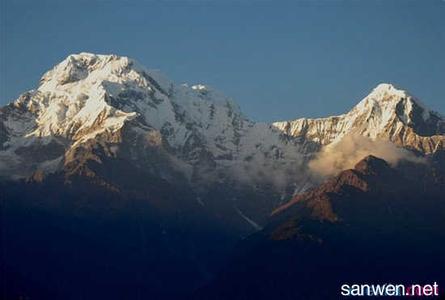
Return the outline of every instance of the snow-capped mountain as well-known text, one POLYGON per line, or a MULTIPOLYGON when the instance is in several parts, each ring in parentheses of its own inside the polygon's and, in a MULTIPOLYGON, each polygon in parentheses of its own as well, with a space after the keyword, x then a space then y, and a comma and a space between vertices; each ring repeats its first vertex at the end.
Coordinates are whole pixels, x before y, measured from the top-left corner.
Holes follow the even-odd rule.
POLYGON ((388 140, 402 147, 419 151, 425 154, 433 153, 445 147, 445 121, 441 115, 428 109, 417 99, 404 90, 398 89, 390 84, 380 84, 374 90, 349 112, 342 115, 316 119, 301 118, 293 121, 277 122, 273 125, 289 135, 295 137, 301 137, 308 143, 324 146, 338 141, 348 134, 357 134, 374 139, 388 140))
MULTIPOLYGON (((68 167, 79 169, 82 165, 80 155, 99 145, 109 157, 126 154, 131 162, 143 166, 148 148, 159 153, 158 161, 142 167, 151 167, 163 177, 173 176, 173 171, 190 181, 198 181, 202 177, 218 181, 219 177, 238 176, 240 180, 264 179, 264 175, 258 175, 258 171, 270 169, 287 170, 286 166, 280 165, 281 160, 297 168, 301 160, 295 141, 284 139, 279 131, 267 124, 254 123, 243 115, 236 104, 219 92, 203 85, 176 85, 155 71, 148 70, 130 58, 111 55, 98 55, 83 53, 76 55, 71 55, 43 76, 37 89, 24 94, 16 101, 1 109, 2 148, 0 153, 1 175, 18 178, 28 176, 37 170, 52 172, 68 167)), ((96 160, 101 158, 87 157, 96 160)))
POLYGON ((429 154, 444 148, 445 122, 439 114, 428 110, 415 98, 389 84, 381 84, 349 112, 343 115, 321 119, 301 119, 270 124, 256 123, 244 116, 237 105, 218 91, 203 85, 177 85, 156 71, 146 69, 135 61, 126 57, 83 53, 72 55, 43 75, 38 88, 23 94, 16 101, 0 109, 0 177, 25 179, 36 172, 47 173, 62 171, 68 174, 93 174, 89 162, 102 163, 105 158, 119 158, 166 180, 190 183, 197 187, 225 182, 255 186, 269 185, 281 189, 296 183, 301 189, 304 185, 307 161, 323 146, 341 140, 344 136, 353 133, 372 138, 387 139, 403 147, 429 154))

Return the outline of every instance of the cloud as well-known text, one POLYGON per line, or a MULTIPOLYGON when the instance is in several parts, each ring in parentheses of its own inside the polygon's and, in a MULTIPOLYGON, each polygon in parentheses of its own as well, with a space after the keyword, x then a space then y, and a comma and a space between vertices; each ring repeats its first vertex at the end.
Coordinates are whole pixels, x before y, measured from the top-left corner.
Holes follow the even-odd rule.
POLYGON ((419 163, 424 162, 423 158, 418 158, 411 152, 405 149, 398 147, 390 141, 376 140, 358 135, 347 135, 338 142, 333 143, 323 148, 321 152, 317 154, 315 158, 309 162, 309 169, 317 175, 326 176, 331 176, 336 174, 343 170, 353 168, 355 164, 368 155, 373 155, 387 161, 390 165, 394 166, 401 160, 406 160, 419 163))
POLYGON ((251 158, 249 161, 240 162, 230 167, 230 173, 236 180, 242 184, 251 185, 258 185, 260 186, 271 185, 279 191, 283 191, 293 183, 305 180, 305 170, 303 158, 297 157, 290 158, 286 161, 274 160, 269 160, 264 158, 262 153, 259 153, 251 158))

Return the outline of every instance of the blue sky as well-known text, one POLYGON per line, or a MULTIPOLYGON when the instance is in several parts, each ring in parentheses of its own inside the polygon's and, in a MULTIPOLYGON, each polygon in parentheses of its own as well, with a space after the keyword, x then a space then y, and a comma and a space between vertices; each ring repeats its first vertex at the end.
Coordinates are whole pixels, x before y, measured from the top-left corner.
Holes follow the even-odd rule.
POLYGON ((149 68, 159 69, 166 75, 179 83, 203 83, 213 86, 236 100, 249 117, 261 121, 292 119, 303 116, 316 117, 344 113, 380 82, 389 82, 408 90, 433 109, 445 114, 445 0, 360 1, 334 0, 293 1, 213 0, 154 1, 106 0, 48 1, 0 0, 1 21, 0 68, 0 103, 4 104, 14 99, 23 91, 35 88, 42 73, 72 53, 89 52, 125 55, 134 58, 149 68))

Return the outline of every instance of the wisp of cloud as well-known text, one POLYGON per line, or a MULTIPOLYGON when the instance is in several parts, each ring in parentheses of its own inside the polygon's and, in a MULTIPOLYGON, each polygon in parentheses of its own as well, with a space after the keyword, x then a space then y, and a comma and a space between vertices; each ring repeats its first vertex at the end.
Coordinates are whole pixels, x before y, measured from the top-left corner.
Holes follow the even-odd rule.
POLYGON ((356 163, 368 155, 373 155, 383 159, 393 166, 397 164, 401 160, 406 160, 419 163, 425 162, 422 158, 417 157, 411 152, 405 149, 397 147, 396 145, 391 142, 378 139, 373 139, 354 134, 343 137, 340 141, 331 144, 323 148, 321 152, 317 154, 315 158, 309 162, 309 169, 317 175, 326 176, 333 176, 343 170, 353 168, 356 163))

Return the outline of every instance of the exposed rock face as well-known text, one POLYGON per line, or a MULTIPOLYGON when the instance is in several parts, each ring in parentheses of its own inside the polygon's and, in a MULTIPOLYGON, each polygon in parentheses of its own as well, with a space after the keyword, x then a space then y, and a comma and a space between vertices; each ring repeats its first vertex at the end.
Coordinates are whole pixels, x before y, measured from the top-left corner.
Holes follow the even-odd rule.
POLYGON ((410 95, 406 91, 398 89, 389 84, 379 84, 374 90, 349 112, 343 115, 317 119, 308 119, 304 118, 291 121, 274 123, 275 126, 290 136, 300 137, 309 142, 314 142, 322 146, 338 141, 347 134, 357 134, 374 139, 378 138, 391 141, 400 146, 429 154, 445 148, 445 123, 442 116, 435 112, 429 110, 421 104, 419 100, 410 95))
POLYGON ((381 159, 370 156, 359 162, 354 169, 347 170, 313 190, 295 197, 287 204, 276 210, 271 219, 264 229, 241 242, 232 260, 213 282, 196 293, 196 299, 270 299, 278 296, 284 299, 330 299, 339 293, 342 284, 385 282, 408 282, 412 281, 441 282, 445 279, 443 272, 445 261, 442 254, 445 240, 445 202, 442 195, 445 191, 443 153, 436 153, 428 163, 422 165, 409 163, 393 168, 381 159))
POLYGON ((332 203, 330 195, 341 194, 345 188, 352 188, 365 193, 370 191, 383 190, 388 187, 386 181, 392 182, 397 181, 398 174, 389 166, 387 162, 379 158, 372 156, 368 156, 356 164, 355 168, 343 171, 337 176, 329 180, 317 187, 305 193, 297 195, 290 201, 274 210, 273 215, 278 214, 288 209, 298 203, 304 203, 311 211, 311 215, 315 218, 334 222, 339 219, 332 209, 332 203))
MULTIPOLYGON (((280 226, 275 224, 286 223, 291 219, 297 219, 302 222, 311 221, 334 224, 348 224, 356 222, 373 222, 371 226, 382 227, 385 222, 410 222, 409 215, 415 214, 416 210, 425 217, 430 214, 444 215, 445 203, 441 196, 445 190, 443 151, 434 155, 424 164, 419 164, 408 162, 402 163, 397 168, 391 167, 385 160, 372 156, 365 157, 352 169, 346 170, 305 193, 297 195, 287 203, 277 208, 272 214, 272 226, 268 228, 274 228, 272 236, 282 238, 280 226)), ((439 230, 440 226, 434 225, 435 230, 439 230)))

